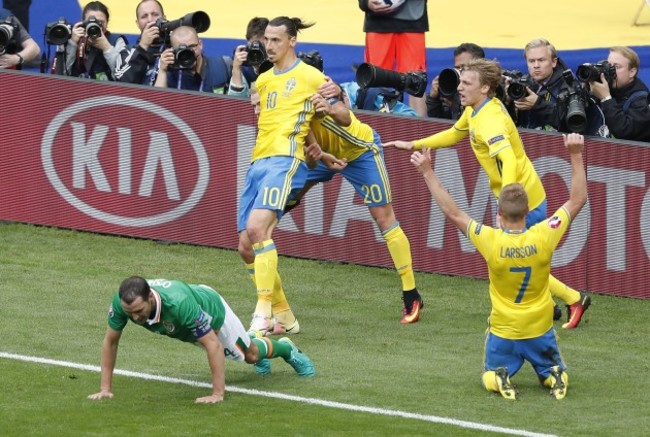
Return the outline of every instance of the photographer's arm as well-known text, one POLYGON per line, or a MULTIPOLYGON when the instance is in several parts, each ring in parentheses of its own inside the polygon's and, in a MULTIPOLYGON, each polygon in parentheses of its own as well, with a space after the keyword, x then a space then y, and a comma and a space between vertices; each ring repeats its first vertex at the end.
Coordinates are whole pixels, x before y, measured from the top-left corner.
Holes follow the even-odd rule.
POLYGON ((170 65, 174 63, 175 57, 172 49, 170 48, 162 52, 160 56, 160 62, 159 66, 160 68, 159 73, 156 78, 154 85, 156 87, 160 87, 164 88, 168 87, 168 83, 167 72, 170 65))
POLYGON ((248 83, 243 74, 242 67, 247 58, 247 51, 245 50, 246 46, 241 45, 236 48, 233 59, 231 79, 228 88, 227 95, 245 97, 249 95, 250 91, 248 83))
POLYGON ((108 49, 103 52, 104 57, 112 73, 114 73, 117 67, 118 58, 120 57, 120 52, 126 49, 127 45, 124 37, 119 37, 116 42, 115 46, 109 45, 108 49))

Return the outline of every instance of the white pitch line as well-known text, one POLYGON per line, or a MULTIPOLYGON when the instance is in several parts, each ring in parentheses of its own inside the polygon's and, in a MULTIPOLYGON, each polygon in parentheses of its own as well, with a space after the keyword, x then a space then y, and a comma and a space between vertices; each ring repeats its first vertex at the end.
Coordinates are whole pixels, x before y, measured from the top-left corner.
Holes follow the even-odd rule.
MULTIPOLYGON (((233 386, 226 386, 226 390, 230 392, 291 401, 351 411, 368 413, 386 416, 393 416, 435 423, 451 425, 469 429, 529 437, 557 437, 552 434, 545 434, 466 421, 436 416, 413 413, 397 410, 392 410, 337 402, 291 395, 281 393, 241 388, 233 386)), ((102 371, 99 366, 50 359, 3 352, 0 352, 0 358, 65 367, 94 372, 102 371)), ((210 383, 143 373, 119 369, 115 369, 114 373, 120 375, 147 380, 152 380, 169 383, 181 384, 190 386, 208 388, 213 387, 210 383)))

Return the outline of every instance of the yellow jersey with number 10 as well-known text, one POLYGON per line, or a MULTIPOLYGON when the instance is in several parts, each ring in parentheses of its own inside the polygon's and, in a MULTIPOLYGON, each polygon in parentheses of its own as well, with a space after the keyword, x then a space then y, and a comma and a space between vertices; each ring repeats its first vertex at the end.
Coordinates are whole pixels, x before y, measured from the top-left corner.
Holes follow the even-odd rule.
POLYGON ((272 156, 290 156, 304 161, 304 147, 305 138, 309 131, 309 125, 314 113, 313 105, 310 100, 313 94, 317 92, 319 86, 325 82, 325 76, 318 70, 297 59, 295 64, 287 70, 280 72, 271 69, 261 74, 256 81, 256 86, 260 95, 260 112, 258 120, 258 133, 251 161, 272 156))

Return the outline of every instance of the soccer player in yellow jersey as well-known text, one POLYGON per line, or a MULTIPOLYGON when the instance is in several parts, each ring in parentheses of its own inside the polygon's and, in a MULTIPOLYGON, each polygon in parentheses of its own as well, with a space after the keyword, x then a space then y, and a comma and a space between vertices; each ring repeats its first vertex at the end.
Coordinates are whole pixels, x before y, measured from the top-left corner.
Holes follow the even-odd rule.
POLYGON ((396 218, 392 205, 392 198, 388 174, 383 157, 383 150, 379 136, 371 127, 357 119, 346 105, 333 105, 318 92, 311 99, 318 114, 323 114, 323 117, 314 117, 310 123, 311 130, 307 143, 309 148, 317 144, 323 153, 321 161, 329 159, 330 163, 338 164, 334 170, 322 162, 309 171, 304 192, 313 184, 330 180, 339 172, 355 189, 369 210, 385 240, 393 262, 402 282, 402 297, 404 305, 400 323, 405 324, 416 323, 419 319, 423 301, 416 287, 409 241, 396 218))
POLYGON ((267 334, 274 331, 273 315, 282 331, 288 333, 298 333, 299 325, 285 297, 278 271, 278 253, 272 238, 272 234, 283 212, 288 198, 304 186, 308 169, 305 163, 303 146, 314 111, 310 98, 325 81, 325 75, 298 59, 295 52, 297 32, 314 24, 304 23, 299 19, 282 16, 271 20, 265 30, 265 46, 268 58, 273 64, 273 68, 261 74, 256 81, 260 102, 258 121, 258 134, 241 196, 238 217, 239 251, 257 288, 257 303, 249 330, 267 334))
POLYGON ((485 348, 485 361, 482 381, 487 390, 500 393, 506 399, 516 399, 517 391, 509 378, 517 373, 525 361, 530 362, 542 383, 549 388, 551 395, 557 399, 565 398, 568 387, 568 375, 557 344, 551 311, 553 304, 549 288, 550 267, 553 251, 573 220, 587 201, 587 184, 582 155, 585 140, 581 134, 563 135, 565 145, 570 153, 572 173, 570 197, 551 217, 531 227, 526 224, 529 201, 524 187, 518 183, 507 184, 500 192, 499 211, 502 227, 496 228, 479 224, 459 209, 432 170, 430 149, 412 153, 411 161, 423 176, 431 194, 447 218, 466 235, 486 260, 489 274, 489 293, 492 306, 485 348))
MULTIPOLYGON (((465 109, 461 117, 451 128, 420 140, 410 141, 393 141, 385 143, 384 147, 393 146, 400 149, 409 150, 427 148, 439 148, 452 146, 469 135, 471 146, 479 163, 488 176, 491 190, 500 202, 501 189, 509 184, 517 182, 523 186, 528 196, 528 208, 527 225, 531 226, 546 219, 546 195, 541 181, 526 153, 516 127, 500 100, 494 96, 501 79, 501 70, 498 62, 482 59, 473 59, 464 65, 458 90, 461 102, 465 109)), ((568 322, 562 326, 569 329, 577 327, 584 313, 592 301, 588 294, 578 292, 551 276, 550 281, 551 293, 566 302, 568 307, 568 322)), ((500 226, 498 215, 496 225, 500 226)))

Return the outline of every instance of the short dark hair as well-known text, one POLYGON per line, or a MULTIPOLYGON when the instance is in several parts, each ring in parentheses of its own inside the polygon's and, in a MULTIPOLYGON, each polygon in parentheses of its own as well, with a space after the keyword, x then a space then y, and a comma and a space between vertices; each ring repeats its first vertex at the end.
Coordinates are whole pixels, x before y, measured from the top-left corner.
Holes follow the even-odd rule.
POLYGON ((122 301, 130 305, 140 296, 143 300, 147 300, 151 291, 149 285, 145 279, 139 276, 132 276, 123 280, 119 288, 119 296, 122 301))
POLYGON ((281 16, 273 19, 269 21, 268 25, 276 27, 285 26, 290 37, 296 37, 298 32, 299 31, 313 26, 316 23, 304 23, 301 19, 296 17, 290 18, 286 16, 281 16))
POLYGON ((455 57, 463 53, 469 52, 468 53, 472 54, 473 58, 485 58, 485 54, 483 48, 473 43, 462 43, 454 50, 453 55, 455 57))
POLYGON ((266 27, 269 23, 269 19, 264 17, 254 17, 248 23, 245 37, 248 42, 255 37, 263 37, 265 32, 266 27))
POLYGON ((87 12, 92 11, 96 11, 104 13, 106 17, 107 25, 110 18, 109 10, 106 5, 99 1, 92 1, 85 5, 82 11, 82 20, 83 20, 87 12))

